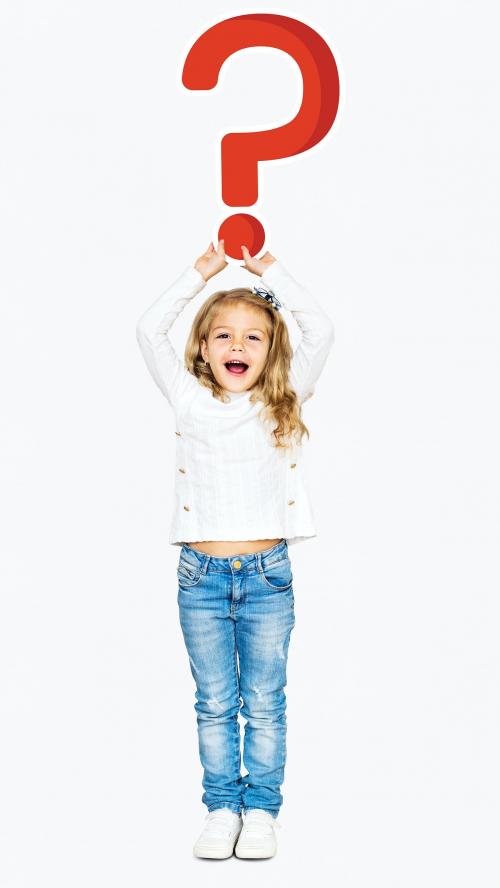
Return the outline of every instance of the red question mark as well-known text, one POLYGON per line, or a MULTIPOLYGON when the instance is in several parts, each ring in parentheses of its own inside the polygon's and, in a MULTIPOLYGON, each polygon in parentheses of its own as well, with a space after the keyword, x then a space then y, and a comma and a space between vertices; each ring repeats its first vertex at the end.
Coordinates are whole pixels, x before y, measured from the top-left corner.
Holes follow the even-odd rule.
MULTIPOLYGON (((182 84, 190 90, 211 90, 217 85, 219 72, 226 59, 241 49, 257 46, 267 46, 286 51, 300 66, 303 83, 303 96, 301 106, 295 118, 287 124, 277 128, 258 132, 227 133, 221 141, 221 163, 222 199, 228 206, 252 206, 258 199, 258 161, 278 159, 302 153, 322 140, 333 125, 339 105, 339 75, 334 57, 327 43, 317 32, 299 20, 276 14, 257 13, 236 16, 217 23, 202 34, 187 53, 182 72, 182 84)), ((241 244, 247 245, 251 255, 255 255, 263 246, 265 239, 264 227, 254 216, 244 213, 236 213, 227 218, 219 228, 218 238, 225 240, 225 253, 236 259, 242 258, 241 244)))

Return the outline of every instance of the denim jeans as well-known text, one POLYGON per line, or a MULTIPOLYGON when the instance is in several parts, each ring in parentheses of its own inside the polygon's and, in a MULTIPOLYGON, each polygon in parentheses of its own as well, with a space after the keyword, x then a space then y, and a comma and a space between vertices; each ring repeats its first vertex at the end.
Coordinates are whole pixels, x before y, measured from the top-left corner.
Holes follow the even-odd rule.
POLYGON ((278 544, 260 552, 227 557, 213 556, 198 551, 186 544, 181 547, 177 571, 179 616, 192 674, 196 685, 194 708, 197 714, 199 755, 203 769, 203 794, 201 800, 210 811, 225 806, 236 812, 257 808, 266 810, 276 817, 283 800, 280 788, 283 782, 286 756, 286 668, 290 635, 295 622, 291 567, 286 539, 282 539, 278 544), (243 765, 247 772, 241 776, 240 727, 238 717, 241 703, 241 712, 244 719, 243 765))

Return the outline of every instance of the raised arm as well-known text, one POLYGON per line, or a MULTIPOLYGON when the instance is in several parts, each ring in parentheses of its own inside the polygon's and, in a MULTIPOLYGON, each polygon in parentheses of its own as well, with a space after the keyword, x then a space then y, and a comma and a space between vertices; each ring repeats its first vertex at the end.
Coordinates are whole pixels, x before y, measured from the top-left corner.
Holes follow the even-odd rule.
POLYGON ((136 333, 138 343, 150 373, 173 408, 193 386, 198 384, 194 376, 185 368, 184 363, 178 356, 168 336, 168 332, 177 317, 196 294, 202 290, 206 283, 201 273, 193 266, 188 266, 177 280, 145 311, 137 322, 136 333))
POLYGON ((204 287, 208 280, 227 266, 223 240, 220 240, 216 251, 212 242, 192 266, 188 266, 182 274, 143 314, 137 323, 136 330, 137 340, 151 375, 173 408, 194 387, 199 385, 196 379, 186 368, 178 356, 168 336, 168 332, 177 317, 193 297, 204 287))
POLYGON ((323 369, 335 336, 333 322, 311 292, 295 280, 278 259, 266 267, 260 278, 263 284, 272 290, 283 307, 291 312, 302 332, 302 338, 292 357, 289 376, 291 385, 297 393, 300 404, 310 398, 314 391, 314 387, 323 369))

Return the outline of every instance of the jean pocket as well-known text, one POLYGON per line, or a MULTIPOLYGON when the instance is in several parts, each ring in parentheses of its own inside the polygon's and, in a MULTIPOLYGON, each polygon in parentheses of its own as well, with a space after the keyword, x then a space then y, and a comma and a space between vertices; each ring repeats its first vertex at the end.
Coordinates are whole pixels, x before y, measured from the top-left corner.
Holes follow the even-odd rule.
POLYGON ((202 564, 199 562, 195 563, 185 558, 181 555, 179 559, 177 570, 177 576, 179 585, 186 588, 197 585, 201 579, 202 575, 202 564))
POLYGON ((267 587, 277 591, 285 591, 292 586, 293 576, 290 559, 287 555, 286 557, 268 564, 262 561, 262 566, 261 577, 267 587))

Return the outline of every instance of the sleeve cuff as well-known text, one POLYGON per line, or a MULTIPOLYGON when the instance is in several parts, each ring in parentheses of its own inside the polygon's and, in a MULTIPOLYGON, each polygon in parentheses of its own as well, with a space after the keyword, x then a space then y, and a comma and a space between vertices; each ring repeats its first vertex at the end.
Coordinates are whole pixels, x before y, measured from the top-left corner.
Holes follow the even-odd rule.
MULTIPOLYGON (((286 275, 286 271, 280 260, 276 260, 268 266, 260 277, 263 282, 273 288, 273 284, 278 287, 280 282, 286 275)), ((279 297, 278 292, 276 295, 279 297)))
POLYGON ((205 286, 206 282, 201 272, 196 269, 193 265, 189 265, 185 270, 183 276, 185 278, 187 285, 194 287, 198 285, 200 289, 205 286))

